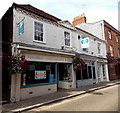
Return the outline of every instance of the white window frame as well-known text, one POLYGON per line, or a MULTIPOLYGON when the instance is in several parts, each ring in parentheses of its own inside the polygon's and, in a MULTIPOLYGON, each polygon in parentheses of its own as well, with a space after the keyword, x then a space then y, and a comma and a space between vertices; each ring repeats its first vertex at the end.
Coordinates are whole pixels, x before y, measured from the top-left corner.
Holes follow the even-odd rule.
POLYGON ((108 38, 111 39, 112 39, 112 36, 110 31, 108 31, 108 38))
POLYGON ((43 22, 41 22, 36 20, 34 21, 33 22, 33 41, 35 42, 42 43, 46 43, 45 34, 44 26, 43 22), (35 22, 39 23, 43 25, 43 41, 37 40, 35 40, 35 22))
POLYGON ((66 45, 65 43, 65 47, 71 47, 71 33, 69 31, 64 31, 64 42, 66 43, 65 39, 66 40, 67 39, 70 40, 70 45, 66 45), (65 36, 65 32, 68 33, 69 33, 69 39, 68 37, 66 38, 65 36))
POLYGON ((97 44, 98 54, 99 55, 101 55, 101 43, 98 42, 97 44))

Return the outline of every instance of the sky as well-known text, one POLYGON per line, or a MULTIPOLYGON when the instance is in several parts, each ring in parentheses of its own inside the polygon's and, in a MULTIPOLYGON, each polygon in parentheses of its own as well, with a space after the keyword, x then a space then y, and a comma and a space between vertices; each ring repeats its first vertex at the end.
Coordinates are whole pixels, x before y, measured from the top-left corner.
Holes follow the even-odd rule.
POLYGON ((14 2, 18 4, 31 4, 33 6, 59 18, 63 20, 67 20, 71 22, 72 22, 73 18, 82 14, 83 13, 85 14, 88 23, 93 23, 104 19, 105 20, 110 24, 117 29, 118 29, 118 3, 120 0, 3 0, 1 4, 0 5, 0 18, 2 18, 2 17, 9 7, 13 5, 11 4, 14 2))

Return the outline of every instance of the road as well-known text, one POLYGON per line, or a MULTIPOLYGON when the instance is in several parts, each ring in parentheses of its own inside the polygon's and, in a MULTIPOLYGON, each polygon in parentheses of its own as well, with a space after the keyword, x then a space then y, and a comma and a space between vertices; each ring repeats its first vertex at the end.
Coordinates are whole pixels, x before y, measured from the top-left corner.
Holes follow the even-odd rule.
MULTIPOLYGON (((68 99, 55 103, 41 107, 30 110, 31 111, 118 111, 118 85, 114 85, 116 86, 112 86, 107 88, 102 89, 89 93, 84 94, 73 98, 68 99)), ((120 95, 120 92, 119 93, 120 95)))

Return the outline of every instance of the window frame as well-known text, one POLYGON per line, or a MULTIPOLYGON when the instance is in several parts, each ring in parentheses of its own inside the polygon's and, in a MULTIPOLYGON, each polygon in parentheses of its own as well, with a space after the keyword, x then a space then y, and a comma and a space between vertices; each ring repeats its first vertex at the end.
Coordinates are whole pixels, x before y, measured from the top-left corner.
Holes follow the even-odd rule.
POLYGON ((113 46, 111 45, 109 46, 110 52, 110 54, 114 55, 113 54, 113 46), (112 49, 112 53, 111 51, 112 49))
POLYGON ((116 42, 119 43, 119 38, 117 34, 116 37, 116 42))
POLYGON ((41 22, 36 20, 34 21, 33 22, 33 41, 35 42, 42 43, 46 43, 45 34, 44 26, 43 22, 41 22), (43 41, 39 40, 36 40, 35 37, 35 22, 40 23, 38 24, 42 24, 43 28, 42 27, 43 33, 43 41))
POLYGON ((108 31, 108 37, 111 41, 112 37, 111 31, 108 31))
POLYGON ((101 43, 98 42, 97 45, 98 55, 101 55, 101 43))
POLYGON ((63 35, 64 33, 64 36, 65 47, 71 47, 71 34, 69 31, 64 31, 63 35), (68 39, 70 40, 69 43, 70 41, 70 46, 68 45, 66 45, 66 41, 65 40, 68 39), (66 38, 65 36, 65 32, 68 33, 69 33, 69 38, 66 38))

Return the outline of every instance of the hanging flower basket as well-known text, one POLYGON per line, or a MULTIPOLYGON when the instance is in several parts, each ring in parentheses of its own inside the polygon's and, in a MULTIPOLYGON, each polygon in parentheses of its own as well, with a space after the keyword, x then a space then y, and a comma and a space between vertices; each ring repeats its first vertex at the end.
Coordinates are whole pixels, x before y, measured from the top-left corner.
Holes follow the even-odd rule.
POLYGON ((5 58, 6 60, 7 65, 8 63, 7 67, 9 71, 10 74, 20 73, 24 72, 23 73, 27 70, 28 66, 27 62, 26 61, 28 60, 26 60, 24 55, 20 54, 16 54, 11 56, 5 56, 8 58, 5 58))
POLYGON ((78 57, 75 57, 73 61, 74 70, 77 71, 85 68, 85 61, 82 59, 78 57))

